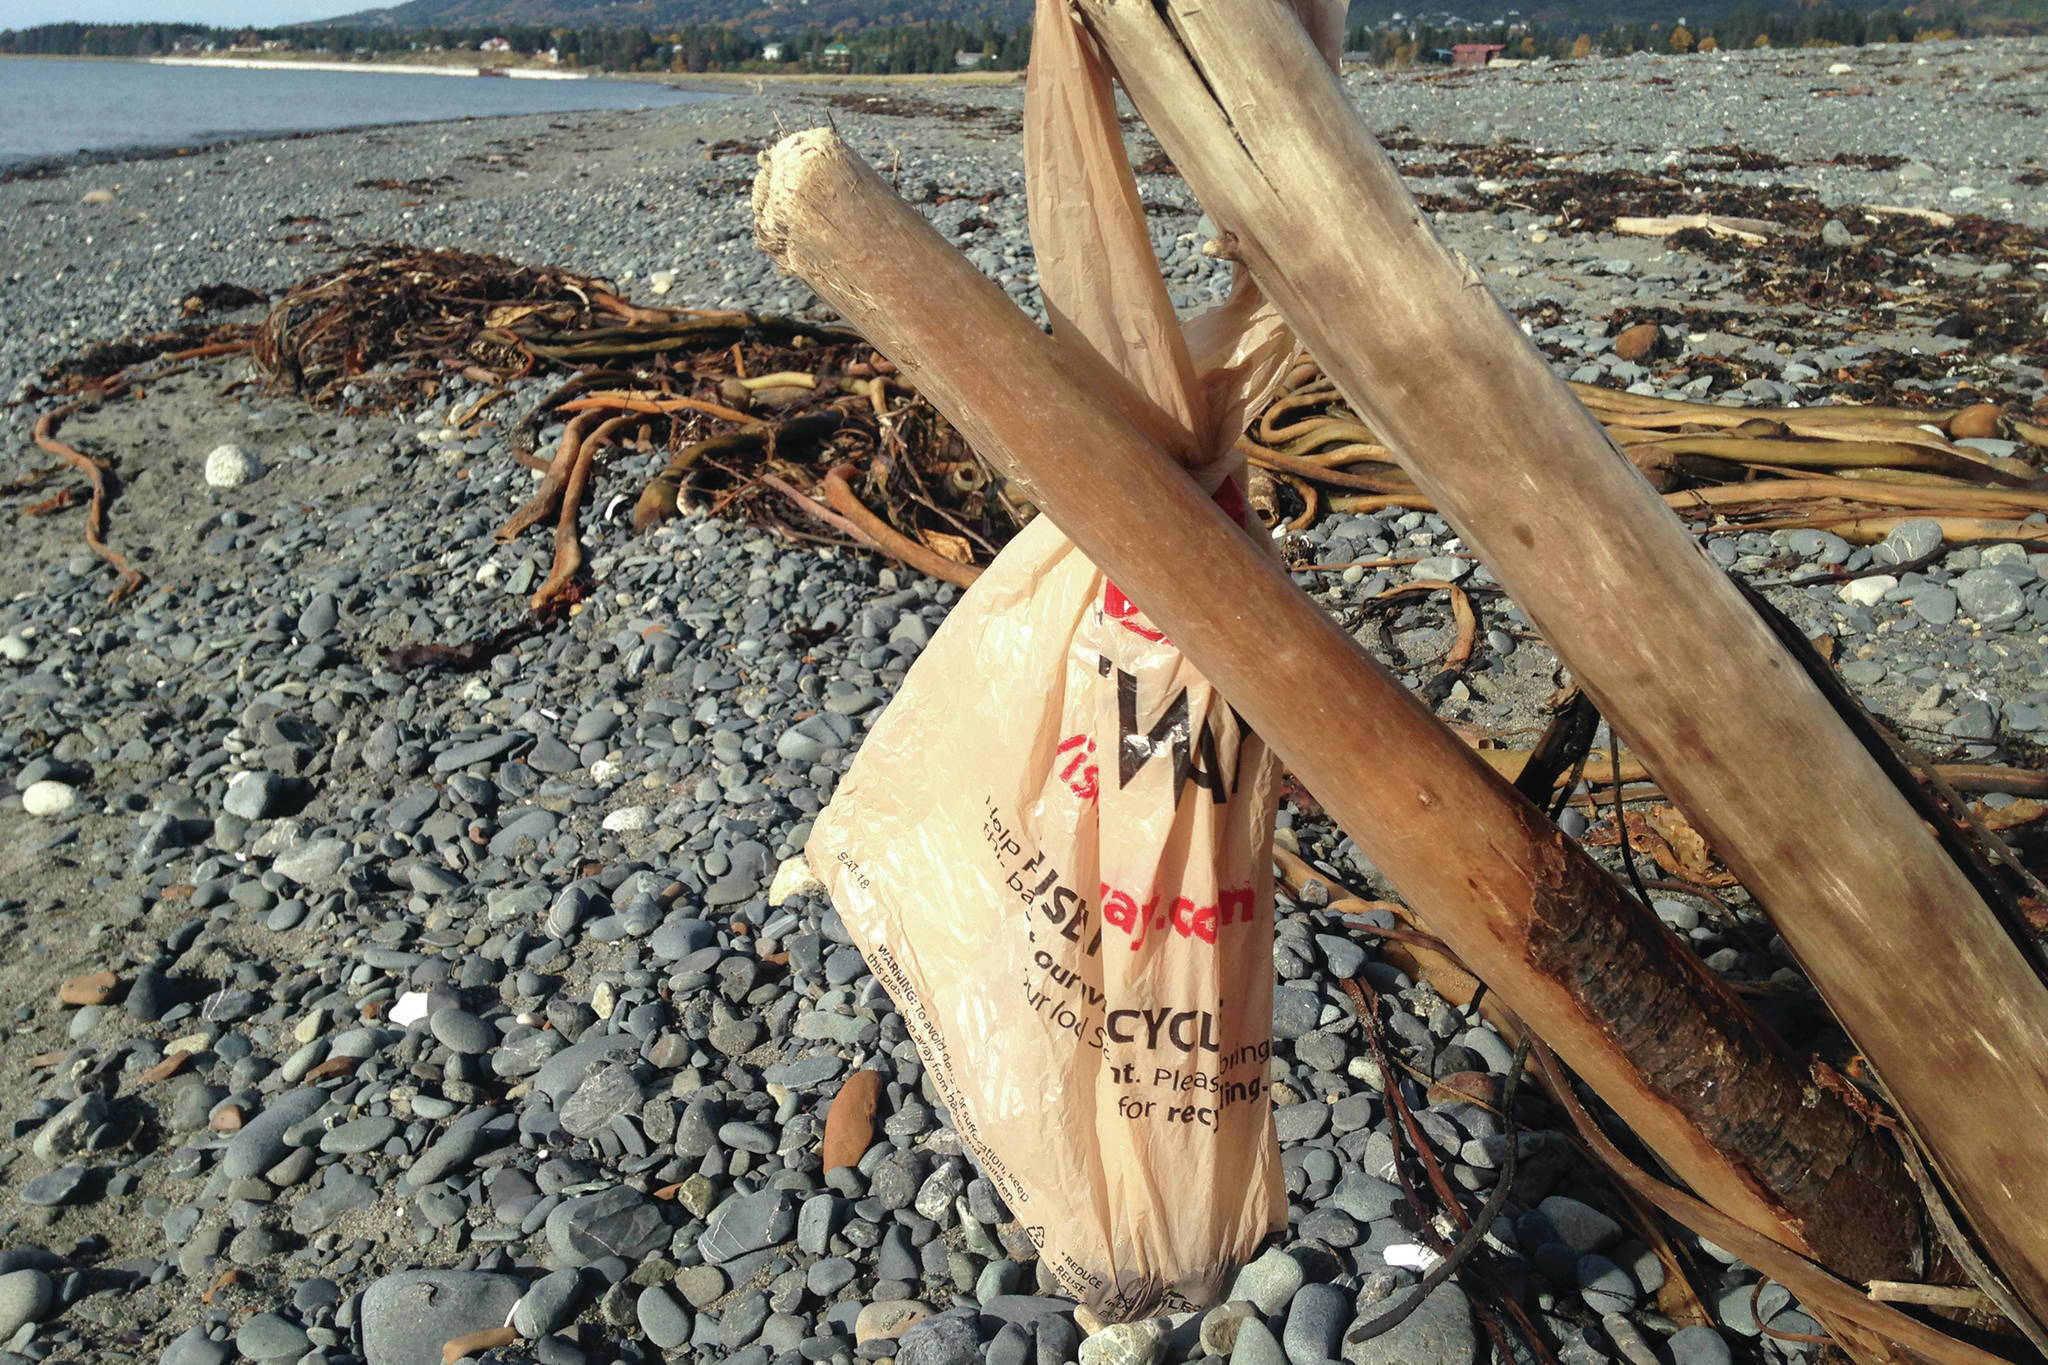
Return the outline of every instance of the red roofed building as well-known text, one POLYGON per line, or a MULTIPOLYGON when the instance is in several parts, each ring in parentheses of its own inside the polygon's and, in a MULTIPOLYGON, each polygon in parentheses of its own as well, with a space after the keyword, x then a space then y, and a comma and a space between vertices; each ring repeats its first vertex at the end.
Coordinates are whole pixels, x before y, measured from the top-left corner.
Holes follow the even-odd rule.
POLYGON ((1456 67, 1484 67, 1495 57, 1504 52, 1505 44, 1464 43, 1454 45, 1452 52, 1452 65, 1456 67))

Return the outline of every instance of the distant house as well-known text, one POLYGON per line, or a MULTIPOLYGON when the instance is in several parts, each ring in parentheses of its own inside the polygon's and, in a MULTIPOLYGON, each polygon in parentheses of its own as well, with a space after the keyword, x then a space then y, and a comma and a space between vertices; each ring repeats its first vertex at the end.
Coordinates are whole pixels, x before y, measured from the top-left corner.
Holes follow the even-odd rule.
POLYGON ((956 69, 968 70, 977 69, 983 65, 989 58, 989 54, 979 51, 972 51, 956 50, 954 57, 956 69))
POLYGON ((1451 64, 1455 67, 1484 67, 1494 58, 1505 52, 1505 44, 1473 43, 1462 43, 1453 46, 1451 64))
POLYGON ((850 66, 852 57, 851 50, 847 44, 836 42, 825 47, 822 51, 822 59, 825 64, 843 69, 850 66))
POLYGON ((512 51, 512 46, 508 39, 501 37, 494 37, 482 41, 478 45, 478 51, 485 53, 503 53, 512 51))
POLYGON ((781 61, 784 53, 784 44, 780 42, 768 42, 763 45, 761 56, 764 61, 781 61))

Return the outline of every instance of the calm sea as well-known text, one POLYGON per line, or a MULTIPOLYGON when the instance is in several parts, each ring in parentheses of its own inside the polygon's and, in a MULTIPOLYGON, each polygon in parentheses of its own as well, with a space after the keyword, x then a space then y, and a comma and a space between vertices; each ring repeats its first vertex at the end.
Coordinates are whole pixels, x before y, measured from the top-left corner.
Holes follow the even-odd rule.
POLYGON ((385 73, 162 67, 139 62, 0 59, 0 166, 96 152, 181 146, 228 138, 479 116, 651 107, 719 97, 632 81, 485 79, 385 73))

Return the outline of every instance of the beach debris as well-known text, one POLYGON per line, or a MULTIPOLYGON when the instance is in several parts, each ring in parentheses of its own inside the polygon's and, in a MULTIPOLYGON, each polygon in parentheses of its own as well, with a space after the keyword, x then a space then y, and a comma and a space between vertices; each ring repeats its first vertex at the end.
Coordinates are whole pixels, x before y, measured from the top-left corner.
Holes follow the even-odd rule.
POLYGON ((226 443, 213 448, 206 457, 203 473, 206 484, 211 488, 224 489, 240 487, 261 477, 266 470, 260 458, 245 447, 234 443, 226 443))
POLYGON ((145 577, 130 565, 124 557, 107 545, 104 539, 106 505, 112 495, 111 472, 105 464, 56 439, 56 430, 63 420, 86 405, 85 399, 45 412, 34 425, 33 440, 39 448, 64 460, 86 475, 91 493, 84 535, 89 548, 113 567, 121 578, 110 594, 109 604, 117 603, 142 585, 145 577))
POLYGON ((1760 220, 1702 213, 1686 215, 1666 215, 1655 217, 1616 217, 1613 231, 1626 235, 1668 237, 1687 230, 1702 230, 1715 237, 1731 238, 1752 245, 1760 245, 1784 229, 1778 224, 1760 220))

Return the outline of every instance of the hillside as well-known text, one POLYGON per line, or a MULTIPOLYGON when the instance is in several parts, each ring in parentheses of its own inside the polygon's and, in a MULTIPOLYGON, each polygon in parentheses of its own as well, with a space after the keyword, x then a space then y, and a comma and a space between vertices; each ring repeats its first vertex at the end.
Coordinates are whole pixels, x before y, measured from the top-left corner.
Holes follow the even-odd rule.
POLYGON ((386 26, 410 30, 501 24, 520 24, 589 27, 644 25, 653 31, 705 24, 733 25, 765 32, 789 32, 807 29, 860 29, 929 22, 947 22, 976 25, 992 22, 1006 29, 1030 19, 1031 0, 773 0, 769 4, 759 0, 408 0, 404 4, 343 15, 327 22, 339 25, 386 26))

